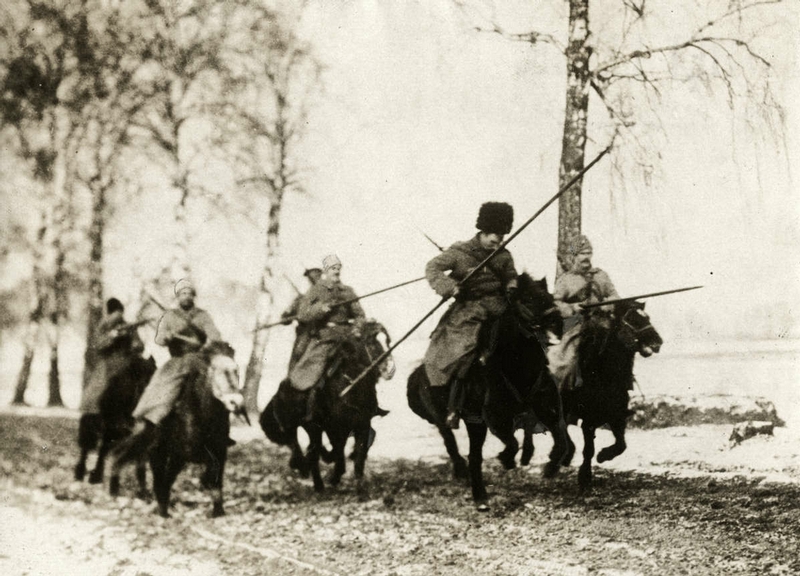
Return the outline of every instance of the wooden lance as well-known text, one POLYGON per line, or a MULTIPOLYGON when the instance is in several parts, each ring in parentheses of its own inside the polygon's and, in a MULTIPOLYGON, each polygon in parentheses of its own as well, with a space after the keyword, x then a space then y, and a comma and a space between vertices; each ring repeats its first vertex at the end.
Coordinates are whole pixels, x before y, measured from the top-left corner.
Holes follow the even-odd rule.
MULTIPOLYGON (((460 287, 479 271, 483 269, 490 261, 512 241, 545 210, 576 183, 610 151, 611 145, 602 151, 587 165, 568 182, 532 216, 524 223, 460 281, 457 286, 460 287)), ((406 333, 374 361, 346 387, 340 392, 339 396, 343 397, 371 371, 379 365, 404 341, 444 304, 452 297, 446 296, 406 333)))

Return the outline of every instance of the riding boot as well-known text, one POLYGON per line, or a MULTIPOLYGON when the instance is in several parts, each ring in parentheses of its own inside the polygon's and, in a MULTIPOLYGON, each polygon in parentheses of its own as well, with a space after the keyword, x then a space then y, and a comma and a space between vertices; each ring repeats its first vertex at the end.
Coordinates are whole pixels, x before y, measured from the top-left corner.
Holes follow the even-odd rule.
POLYGON ((375 412, 375 416, 383 417, 389 414, 391 412, 388 410, 386 410, 378 406, 375 412))
POLYGON ((465 384, 457 378, 452 381, 448 402, 448 412, 445 423, 450 429, 459 429, 459 422, 465 399, 465 384))

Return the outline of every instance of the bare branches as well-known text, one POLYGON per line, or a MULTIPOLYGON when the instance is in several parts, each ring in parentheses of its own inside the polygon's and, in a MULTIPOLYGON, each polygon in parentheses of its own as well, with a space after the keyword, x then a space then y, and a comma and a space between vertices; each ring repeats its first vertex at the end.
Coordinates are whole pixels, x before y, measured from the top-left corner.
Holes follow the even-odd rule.
POLYGON ((551 34, 543 33, 535 31, 531 31, 523 33, 510 33, 506 31, 497 23, 493 23, 491 28, 485 28, 477 25, 474 29, 479 32, 487 32, 497 34, 509 40, 528 43, 532 45, 543 44, 548 44, 553 46, 558 49, 562 54, 566 51, 566 46, 551 34))

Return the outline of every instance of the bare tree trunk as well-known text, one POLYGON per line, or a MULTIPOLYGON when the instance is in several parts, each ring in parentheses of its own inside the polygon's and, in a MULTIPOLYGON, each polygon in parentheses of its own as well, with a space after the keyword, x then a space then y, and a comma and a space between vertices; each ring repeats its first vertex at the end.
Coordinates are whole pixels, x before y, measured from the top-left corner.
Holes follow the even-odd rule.
POLYGON ((92 220, 89 231, 90 247, 89 275, 88 279, 89 301, 87 317, 86 346, 84 354, 83 387, 86 386, 97 363, 97 355, 94 350, 93 343, 95 341, 97 328, 102 321, 104 297, 103 290, 103 241, 105 222, 105 215, 106 191, 105 186, 96 180, 93 184, 92 220))
POLYGON ((25 405, 26 403, 24 398, 26 393, 30 378, 31 368, 35 355, 36 345, 40 324, 38 320, 31 319, 26 331, 23 360, 21 368, 18 376, 12 404, 17 405, 25 405))
MULTIPOLYGON (((266 260, 261 278, 260 291, 256 317, 256 327, 272 322, 274 307, 276 278, 272 268, 274 258, 278 250, 278 240, 282 194, 278 193, 275 200, 270 207, 266 247, 266 260)), ((266 359, 265 354, 269 336, 269 330, 257 330, 253 336, 253 344, 245 375, 244 395, 246 408, 249 412, 254 414, 258 412, 258 395, 263 372, 263 366, 266 359)))
POLYGON ((65 266, 66 255, 58 235, 57 234, 52 244, 56 255, 55 264, 55 271, 52 288, 54 295, 53 309, 50 316, 52 325, 52 331, 50 335, 50 367, 48 381, 48 406, 64 406, 60 391, 60 375, 58 363, 61 323, 66 316, 67 298, 66 273, 65 266))
POLYGON ((59 349, 59 336, 60 328, 57 324, 53 326, 53 334, 50 341, 50 363, 48 379, 48 407, 60 407, 64 405, 61 395, 60 388, 60 375, 58 363, 59 349))
MULTIPOLYGON (((589 97, 589 64, 590 48, 587 44, 589 25, 589 0, 570 0, 569 29, 569 43, 566 51, 567 63, 567 83, 565 115, 559 175, 559 186, 562 187, 584 167, 589 97)), ((581 233, 581 199, 582 179, 559 199, 558 241, 558 275, 570 267, 572 262, 569 247, 581 233)))

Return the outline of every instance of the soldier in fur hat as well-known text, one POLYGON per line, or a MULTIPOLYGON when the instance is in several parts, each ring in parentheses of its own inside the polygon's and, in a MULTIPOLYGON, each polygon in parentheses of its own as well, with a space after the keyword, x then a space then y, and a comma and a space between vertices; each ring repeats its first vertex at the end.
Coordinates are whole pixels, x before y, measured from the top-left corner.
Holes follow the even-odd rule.
POLYGON ((144 345, 134 325, 128 324, 124 318, 124 305, 116 298, 110 298, 106 304, 106 316, 99 325, 92 344, 94 351, 98 356, 98 360, 83 391, 80 406, 81 414, 96 414, 100 412, 100 398, 111 380, 128 369, 134 357, 142 353, 144 349, 144 345))
POLYGON ((447 425, 457 429, 466 392, 463 379, 478 354, 478 338, 481 327, 501 315, 507 304, 507 293, 516 289, 517 274, 511 253, 504 249, 463 285, 458 286, 461 281, 502 243, 504 236, 510 232, 513 224, 513 208, 508 203, 488 202, 481 206, 476 224, 479 232, 468 241, 455 243, 426 264, 426 276, 432 288, 442 297, 451 296, 456 300, 443 316, 431 336, 431 341, 424 360, 425 370, 432 387, 443 391, 450 385, 447 425))
MULTIPOLYGON (((587 237, 581 234, 570 246, 571 268, 557 279, 554 288, 554 300, 564 320, 564 332, 560 342, 548 348, 548 358, 551 371, 559 385, 560 390, 570 389, 579 385, 577 354, 580 338, 582 323, 581 308, 583 304, 596 303, 620 297, 607 273, 600 269, 592 266, 593 247, 587 237)), ((602 307, 595 313, 602 314, 611 312, 610 307, 602 307)))

